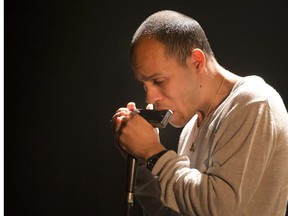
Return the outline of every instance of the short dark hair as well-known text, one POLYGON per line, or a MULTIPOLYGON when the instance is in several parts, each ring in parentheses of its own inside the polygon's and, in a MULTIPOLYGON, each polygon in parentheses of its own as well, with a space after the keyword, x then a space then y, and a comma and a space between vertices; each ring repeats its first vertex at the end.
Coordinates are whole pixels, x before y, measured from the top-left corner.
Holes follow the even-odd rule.
POLYGON ((146 37, 156 40, 165 46, 166 55, 175 57, 178 62, 182 65, 186 65, 186 60, 191 54, 191 50, 197 48, 201 49, 207 57, 214 57, 214 55, 207 38, 205 33, 200 25, 197 21, 192 18, 178 12, 173 11, 169 10, 164 10, 155 13, 149 16, 139 27, 136 31, 132 39, 130 52, 132 64, 133 62, 134 47, 141 38, 146 37))

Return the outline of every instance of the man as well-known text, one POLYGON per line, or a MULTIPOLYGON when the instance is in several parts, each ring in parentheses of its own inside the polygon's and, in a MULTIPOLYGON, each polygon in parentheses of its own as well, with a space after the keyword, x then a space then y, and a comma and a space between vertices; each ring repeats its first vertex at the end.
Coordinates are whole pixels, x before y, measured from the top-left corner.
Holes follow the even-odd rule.
POLYGON ((169 109, 174 113, 169 123, 175 127, 184 127, 180 136, 177 153, 171 150, 166 150, 165 145, 161 143, 157 131, 136 112, 137 108, 133 102, 128 103, 127 107, 118 109, 113 117, 115 137, 122 152, 130 154, 142 161, 139 165, 137 177, 136 197, 148 215, 197 215, 206 216, 213 215, 226 216, 247 215, 251 216, 260 215, 285 215, 288 191, 288 115, 284 104, 278 93, 261 78, 257 76, 241 77, 230 72, 218 64, 215 58, 204 32, 199 24, 191 18, 179 13, 171 11, 160 11, 147 18, 136 31, 131 44, 131 61, 136 79, 145 87, 147 104, 153 104, 155 110, 169 109))

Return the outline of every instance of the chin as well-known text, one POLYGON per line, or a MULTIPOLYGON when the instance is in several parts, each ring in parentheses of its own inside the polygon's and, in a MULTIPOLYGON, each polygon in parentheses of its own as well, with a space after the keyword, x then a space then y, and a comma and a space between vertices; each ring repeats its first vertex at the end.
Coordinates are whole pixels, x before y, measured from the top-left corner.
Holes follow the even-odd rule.
POLYGON ((185 126, 185 124, 183 123, 178 122, 174 121, 170 121, 169 124, 174 127, 177 128, 181 128, 185 126))

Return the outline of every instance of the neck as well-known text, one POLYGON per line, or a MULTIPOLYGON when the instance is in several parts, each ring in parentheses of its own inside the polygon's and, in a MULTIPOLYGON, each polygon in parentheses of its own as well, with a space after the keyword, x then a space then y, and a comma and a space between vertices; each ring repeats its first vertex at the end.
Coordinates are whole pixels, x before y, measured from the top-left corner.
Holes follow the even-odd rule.
POLYGON ((218 88, 214 97, 205 115, 206 116, 208 116, 214 108, 218 107, 217 106, 216 102, 215 104, 217 98, 220 94, 222 88, 225 80, 225 79, 223 76, 221 83, 218 88))
POLYGON ((216 108, 223 102, 230 93, 234 85, 241 77, 237 75, 232 73, 224 68, 219 64, 215 58, 210 58, 212 59, 207 60, 206 64, 203 70, 200 87, 200 89, 202 85, 201 94, 204 97, 202 102, 202 106, 198 109, 197 113, 198 117, 198 125, 200 126, 205 118, 216 108))
POLYGON ((205 118, 218 106, 218 103, 215 103, 219 100, 217 100, 221 92, 221 90, 223 87, 225 80, 225 79, 223 76, 222 79, 215 93, 215 95, 211 101, 210 105, 208 106, 207 111, 197 112, 198 118, 198 126, 200 126, 205 118))

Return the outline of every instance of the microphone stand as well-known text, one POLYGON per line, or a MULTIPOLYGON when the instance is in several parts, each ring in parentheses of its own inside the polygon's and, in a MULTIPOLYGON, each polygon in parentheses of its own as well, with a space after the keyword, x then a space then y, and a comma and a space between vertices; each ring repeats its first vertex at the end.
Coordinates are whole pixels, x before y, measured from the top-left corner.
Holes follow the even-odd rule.
POLYGON ((138 166, 138 159, 135 158, 129 154, 128 153, 127 160, 127 174, 126 189, 127 197, 126 216, 132 216, 133 214, 134 195, 135 189, 136 178, 138 166))
MULTIPOLYGON (((138 166, 138 159, 137 159, 132 156, 128 154, 127 157, 127 179, 126 183, 127 201, 126 216, 132 216, 133 214, 133 206, 136 178, 138 166)), ((167 124, 173 113, 171 110, 163 110, 159 111, 155 110, 137 110, 137 114, 138 113, 144 118, 155 128, 165 128, 167 124)))

